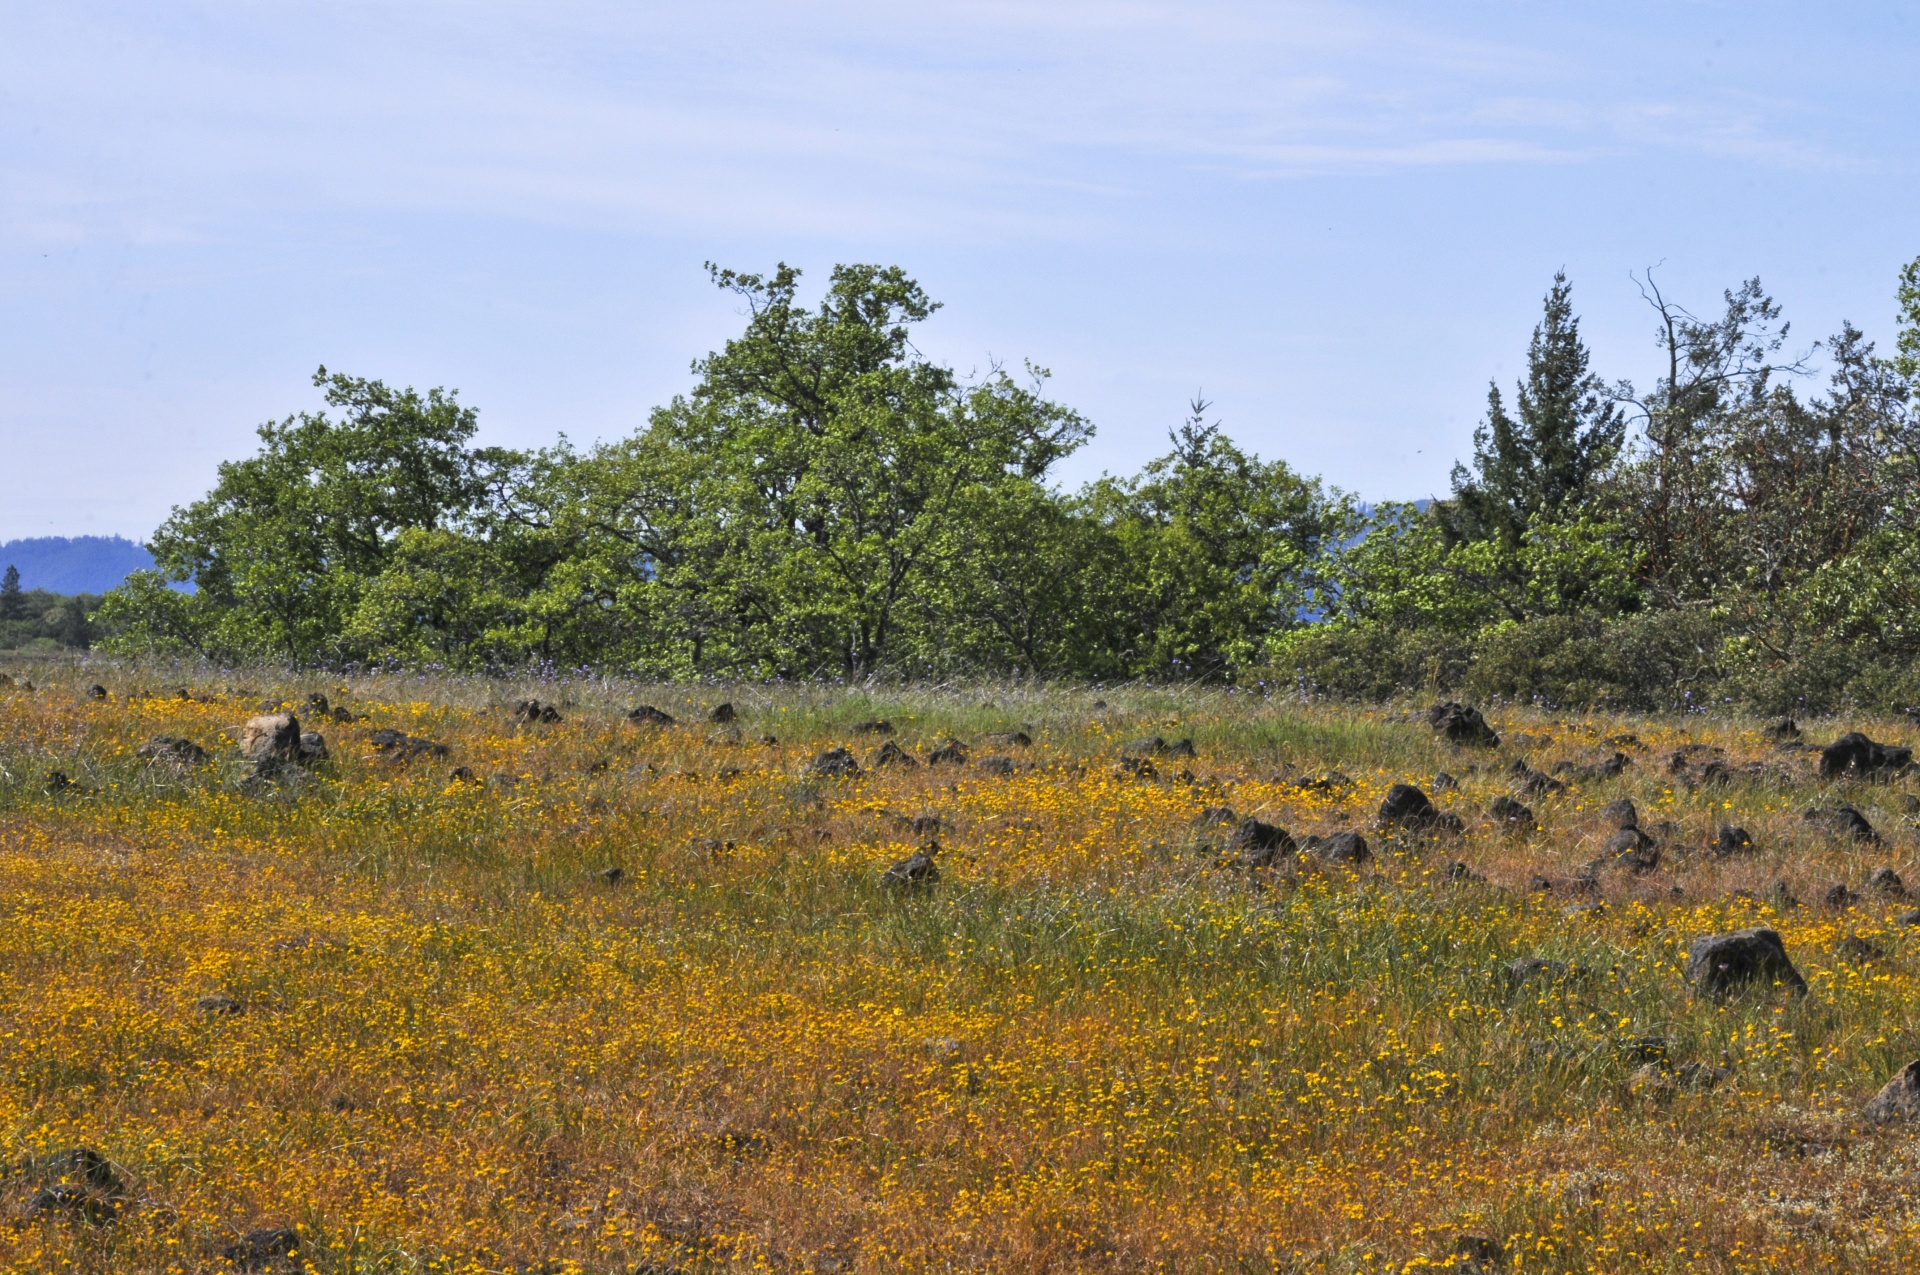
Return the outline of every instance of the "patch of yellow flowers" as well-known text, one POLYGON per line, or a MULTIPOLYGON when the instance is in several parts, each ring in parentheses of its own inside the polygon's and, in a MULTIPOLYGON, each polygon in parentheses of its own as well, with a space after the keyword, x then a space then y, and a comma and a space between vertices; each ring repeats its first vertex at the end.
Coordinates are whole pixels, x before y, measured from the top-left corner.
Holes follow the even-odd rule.
MULTIPOLYGON (((1911 855, 1897 787, 1829 794, 1808 780, 1689 793, 1658 766, 1678 740, 1773 756, 1735 726, 1564 722, 1536 763, 1630 728, 1646 743, 1623 780, 1533 801, 1542 831, 1524 840, 1483 826, 1476 813, 1507 786, 1506 756, 1462 757, 1383 715, 1211 696, 1097 714, 1039 697, 1024 710, 1046 718, 1010 775, 927 765, 817 781, 804 768, 821 748, 848 743, 869 766, 875 741, 821 707, 762 692, 737 739, 703 725, 643 728, 590 703, 553 726, 516 726, 505 708, 426 690, 347 695, 359 720, 325 724, 332 760, 267 788, 245 786, 231 740, 258 696, 88 698, 66 684, 0 691, 0 1156, 0 1269, 188 1273, 250 1262, 240 1237, 289 1227, 298 1238, 282 1268, 324 1272, 701 1271, 1901 1271, 1920 1265, 1913 1136, 1860 1122, 1859 1103, 1919 1051, 1913 941, 1892 898, 1822 907, 1821 890, 1911 855), (1756 923, 1778 927, 1811 992, 1712 1004, 1689 999, 1679 971, 1692 938, 1756 923), (1377 857, 1358 871, 1296 857, 1260 873, 1227 867, 1215 806, 1307 833, 1364 829, 1377 857), (1631 794, 1668 846, 1654 874, 1602 873, 1601 909, 1565 889, 1603 835, 1598 805, 1631 794), (1468 835, 1431 845, 1378 837, 1370 818, 1389 785, 1447 767, 1462 781, 1440 804, 1468 816, 1468 835), (1845 798, 1869 810, 1888 842, 1872 851, 1814 839, 1798 811, 1845 798), (103 1214, 49 1196, 77 1146, 106 1156, 117 1182, 103 1214), (1114 765, 1129 735, 1161 730, 1170 711, 1199 755, 1155 758, 1151 779, 1114 765), (216 757, 205 768, 146 766, 133 750, 159 733, 195 739, 216 757), (446 743, 449 757, 386 761, 368 738, 385 726, 446 743), (889 890, 881 872, 932 838, 937 885, 889 890), (1702 850, 1718 822, 1741 822, 1764 848, 1753 860, 1714 861, 1702 850), (1506 966, 1528 955, 1559 962, 1550 977, 1516 982, 1506 966)), ((912 752, 978 724, 979 711, 922 697, 892 707, 912 752)))

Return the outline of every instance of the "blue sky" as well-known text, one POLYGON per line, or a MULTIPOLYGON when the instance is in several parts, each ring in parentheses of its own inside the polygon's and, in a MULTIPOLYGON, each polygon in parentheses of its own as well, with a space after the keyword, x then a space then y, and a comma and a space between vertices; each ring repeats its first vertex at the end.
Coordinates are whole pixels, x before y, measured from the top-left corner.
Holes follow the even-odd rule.
POLYGON ((1512 380, 1553 270, 1566 267, 1602 374, 1649 381, 1657 360, 1632 272, 1655 264, 1670 295, 1711 311, 1722 288, 1760 274, 1808 342, 1848 319, 1890 344, 1896 269, 1920 253, 1920 11, 1898 4, 1714 3, 834 3, 107 3, 0 3, 0 454, 7 474, 0 535, 148 533, 172 507, 205 491, 218 460, 250 452, 256 423, 315 405, 315 365, 403 383, 453 386, 481 410, 485 439, 516 446, 624 435, 690 380, 687 364, 739 326, 738 303, 707 285, 703 260, 759 270, 786 259, 820 281, 836 260, 901 263, 945 304, 920 344, 962 370, 1032 358, 1099 431, 1063 479, 1130 470, 1159 451, 1196 390, 1241 443, 1373 499, 1432 495, 1469 444, 1490 377, 1512 380))

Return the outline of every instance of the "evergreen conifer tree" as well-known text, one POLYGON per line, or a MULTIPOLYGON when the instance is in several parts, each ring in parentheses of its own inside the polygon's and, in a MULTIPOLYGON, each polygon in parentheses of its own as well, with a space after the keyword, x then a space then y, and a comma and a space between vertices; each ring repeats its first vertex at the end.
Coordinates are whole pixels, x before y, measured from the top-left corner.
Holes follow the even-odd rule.
POLYGON ((17 566, 9 565, 0 581, 0 620, 9 621, 17 620, 23 617, 25 612, 25 601, 17 566))
POLYGON ((1476 430, 1473 469, 1457 464, 1453 471, 1454 499, 1442 515, 1448 530, 1455 540, 1497 539, 1514 546, 1533 519, 1556 520, 1585 495, 1618 454, 1626 425, 1599 377, 1589 371, 1589 357, 1570 303, 1571 286, 1561 270, 1545 298, 1543 317, 1529 344, 1526 379, 1515 387, 1516 416, 1509 416, 1498 385, 1490 385, 1487 420, 1476 430))

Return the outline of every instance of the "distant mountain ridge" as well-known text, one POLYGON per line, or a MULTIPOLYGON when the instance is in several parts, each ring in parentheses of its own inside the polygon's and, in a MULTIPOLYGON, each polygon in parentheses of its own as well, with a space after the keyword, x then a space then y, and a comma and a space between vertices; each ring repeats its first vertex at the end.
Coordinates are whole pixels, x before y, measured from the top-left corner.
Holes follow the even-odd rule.
POLYGON ((18 567, 22 589, 43 589, 57 594, 103 593, 117 586, 133 571, 152 568, 154 561, 146 546, 122 537, 79 536, 29 538, 0 543, 0 573, 9 565, 18 567))

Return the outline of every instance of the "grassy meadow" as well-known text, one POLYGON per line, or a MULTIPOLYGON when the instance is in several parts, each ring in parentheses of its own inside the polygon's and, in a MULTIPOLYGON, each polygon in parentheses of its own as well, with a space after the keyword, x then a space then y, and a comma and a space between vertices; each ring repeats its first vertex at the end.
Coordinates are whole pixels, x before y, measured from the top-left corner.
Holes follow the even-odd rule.
MULTIPOLYGON (((1820 784, 1809 751, 1779 749, 1751 719, 1614 718, 1488 708, 1503 747, 1463 750, 1438 741, 1410 705, 1367 710, 1208 689, 872 689, 329 677, 15 660, 0 706, 0 1269, 25 1271, 668 1272, 1893 1272, 1920 1266, 1914 1134, 1862 1121, 1860 1105, 1920 1051, 1920 931, 1899 921, 1916 902, 1868 890, 1868 873, 1889 866, 1920 890, 1909 782, 1820 784), (1695 937, 1760 924, 1778 928, 1809 994, 1692 999, 1680 970, 1695 937), (1295 854, 1259 870, 1231 866, 1217 806, 1307 834, 1363 830, 1376 857, 1357 869, 1295 854), (253 783, 235 745, 241 722, 282 701, 327 738, 328 760, 253 783), (1537 832, 1496 830, 1482 812, 1512 787, 1512 761, 1593 763, 1618 747, 1633 759, 1623 774, 1529 797, 1537 832), (1623 796, 1662 845, 1658 867, 1574 880, 1614 830, 1599 807, 1623 796), (1467 829, 1434 842, 1378 835, 1374 812, 1398 781, 1416 782, 1467 829), (1665 760, 1691 742, 1762 771, 1690 789, 1665 760), (1866 814, 1882 843, 1835 840, 1801 819, 1805 808, 1845 802, 1866 814), (135 750, 156 735, 186 737, 212 754, 203 765, 147 764, 135 750), (882 873, 933 839, 938 883, 890 889, 882 873), (1140 775, 1118 764, 1129 740, 1193 740, 1140 775), (862 775, 810 778, 808 762, 837 744, 853 750, 862 775), (372 747, 381 728, 446 745, 403 761, 372 747), (1755 852, 1716 859, 1707 849, 1723 822, 1749 830, 1755 852), (1537 955, 1566 972, 1514 986, 1508 965, 1537 955), (927 753, 951 736, 971 746, 970 764, 928 767, 927 753), (558 706, 559 722, 518 722, 511 706, 530 695, 558 706), (922 764, 874 770, 887 738, 922 764), (96 1181, 75 1183, 78 1147, 103 1156, 96 1181), (678 722, 636 726, 625 715, 645 702, 678 722), (314 691, 355 720, 321 720, 306 704, 314 691)), ((1809 744, 1855 726, 1888 743, 1915 742, 1906 721, 1803 722, 1809 744)))

